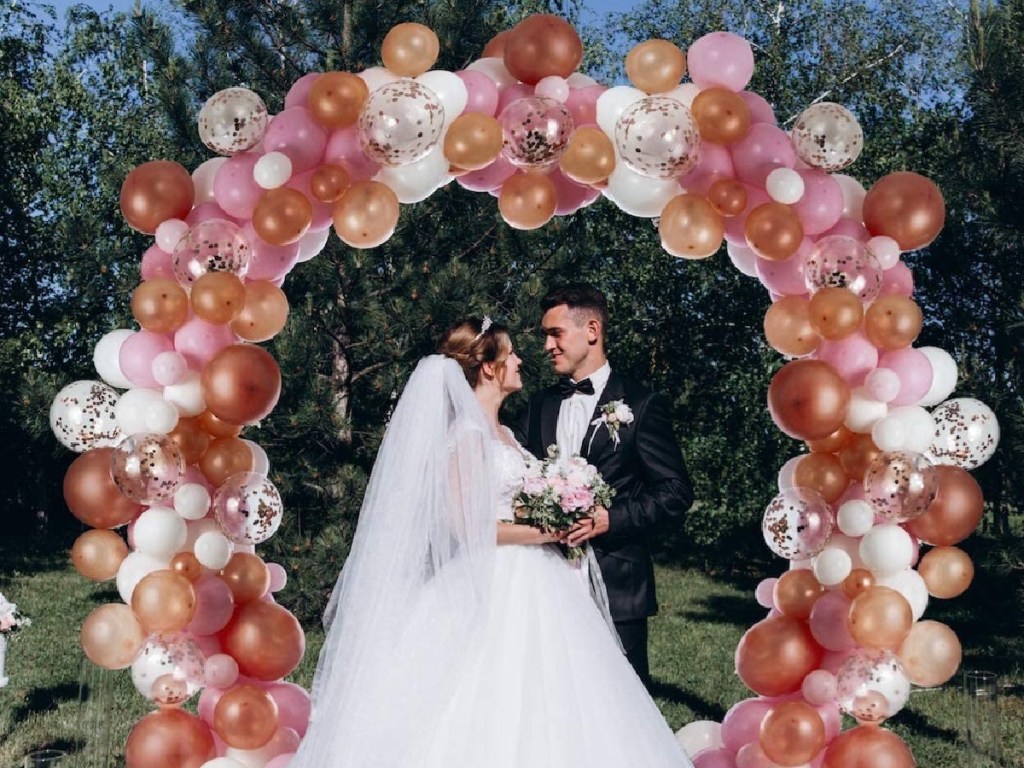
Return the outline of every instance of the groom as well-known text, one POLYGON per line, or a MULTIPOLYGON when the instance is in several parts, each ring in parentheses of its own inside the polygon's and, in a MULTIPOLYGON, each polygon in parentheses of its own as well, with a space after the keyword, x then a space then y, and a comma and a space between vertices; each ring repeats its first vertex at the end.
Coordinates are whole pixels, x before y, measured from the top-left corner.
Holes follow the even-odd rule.
POLYGON ((533 395, 514 429, 517 439, 538 457, 546 456, 548 445, 557 444, 562 455, 580 454, 595 466, 617 492, 610 508, 598 507, 593 518, 582 521, 565 542, 572 546, 591 541, 608 593, 611 614, 630 663, 645 683, 649 681, 647 642, 649 617, 657 612, 653 567, 648 538, 654 526, 666 517, 683 515, 692 503, 693 493, 681 454, 673 435, 668 400, 610 368, 605 352, 605 334, 608 320, 607 299, 598 289, 582 284, 553 289, 541 301, 545 348, 560 379, 555 385, 533 395))

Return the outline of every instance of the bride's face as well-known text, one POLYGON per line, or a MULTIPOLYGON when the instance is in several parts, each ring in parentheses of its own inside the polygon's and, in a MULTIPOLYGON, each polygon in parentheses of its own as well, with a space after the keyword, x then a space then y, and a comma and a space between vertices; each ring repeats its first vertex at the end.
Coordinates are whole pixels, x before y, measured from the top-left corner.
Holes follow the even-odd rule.
POLYGON ((509 394, 521 390, 523 386, 520 371, 522 361, 513 348, 505 360, 498 378, 503 394, 509 394))

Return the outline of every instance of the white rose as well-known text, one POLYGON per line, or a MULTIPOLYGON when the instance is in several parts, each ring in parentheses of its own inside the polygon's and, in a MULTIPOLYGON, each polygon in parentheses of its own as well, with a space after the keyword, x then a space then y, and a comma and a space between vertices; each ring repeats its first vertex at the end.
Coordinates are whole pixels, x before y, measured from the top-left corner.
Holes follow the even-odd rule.
POLYGON ((620 422, 626 424, 632 423, 634 417, 632 412, 628 405, 621 403, 615 408, 615 419, 620 422))

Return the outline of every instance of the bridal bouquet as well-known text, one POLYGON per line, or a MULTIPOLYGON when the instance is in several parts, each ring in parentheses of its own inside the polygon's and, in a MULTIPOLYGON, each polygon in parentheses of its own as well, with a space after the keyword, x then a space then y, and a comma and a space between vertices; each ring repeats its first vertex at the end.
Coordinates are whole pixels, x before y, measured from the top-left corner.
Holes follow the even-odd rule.
MULTIPOLYGON (((560 457, 555 446, 548 448, 548 458, 542 461, 534 460, 527 464, 522 487, 515 499, 517 523, 532 525, 546 531, 559 532, 570 528, 578 521, 592 515, 596 506, 609 506, 616 491, 602 477, 595 467, 577 455, 567 458, 560 457)), ((569 559, 580 558, 586 551, 581 547, 568 547, 569 559)))
POLYGON ((31 620, 20 613, 17 608, 16 604, 9 602, 4 595, 0 592, 0 633, 9 634, 13 634, 23 628, 31 625, 31 620))

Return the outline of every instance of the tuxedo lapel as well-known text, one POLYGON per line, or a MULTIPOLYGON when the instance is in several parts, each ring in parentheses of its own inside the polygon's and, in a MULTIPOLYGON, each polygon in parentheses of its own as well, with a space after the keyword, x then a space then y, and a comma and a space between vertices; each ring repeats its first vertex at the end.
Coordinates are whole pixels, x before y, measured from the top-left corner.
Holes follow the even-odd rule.
POLYGON ((624 394, 622 379, 613 369, 606 384, 606 385, 590 418, 581 451, 581 455, 593 464, 593 457, 600 456, 609 444, 613 444, 606 426, 599 421, 595 426, 594 421, 600 419, 602 407, 611 401, 622 399, 624 394))

